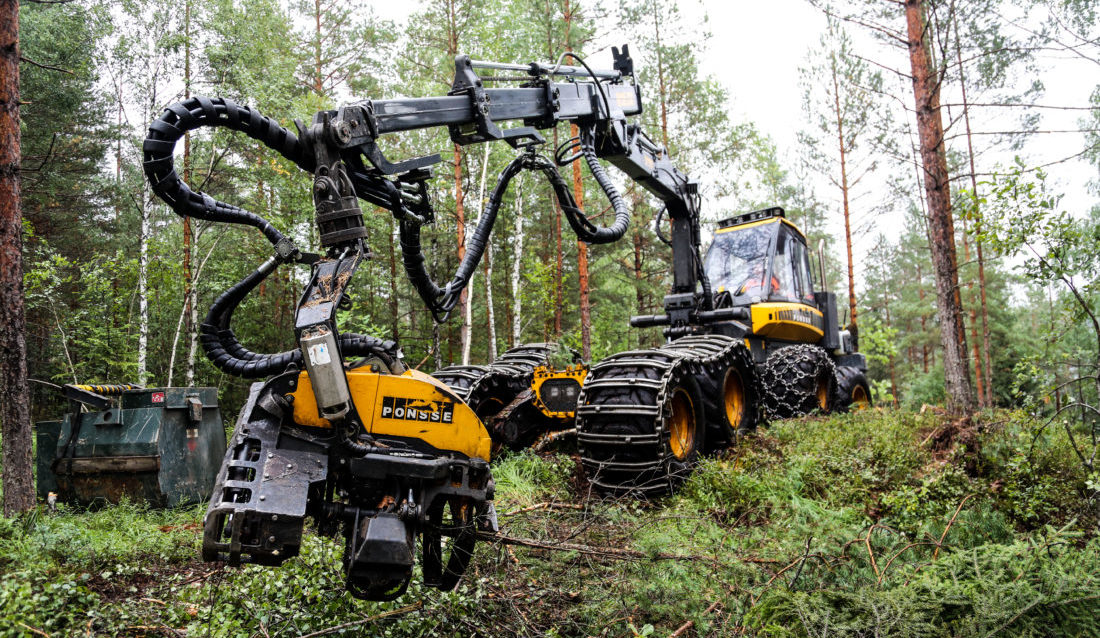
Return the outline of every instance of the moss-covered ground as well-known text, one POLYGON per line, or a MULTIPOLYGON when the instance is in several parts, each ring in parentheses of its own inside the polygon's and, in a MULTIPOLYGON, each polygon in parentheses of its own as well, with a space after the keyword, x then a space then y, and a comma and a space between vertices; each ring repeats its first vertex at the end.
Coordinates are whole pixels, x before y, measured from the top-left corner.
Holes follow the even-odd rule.
POLYGON ((457 592, 443 593, 414 586, 392 604, 355 601, 343 591, 339 543, 308 535, 301 555, 279 568, 230 568, 199 562, 201 508, 155 512, 129 503, 93 511, 43 509, 18 519, 0 519, 0 636, 295 636, 308 635, 466 636, 1100 636, 1100 545, 1097 494, 1062 428, 1045 427, 1021 413, 994 413, 956 422, 937 414, 879 410, 778 422, 701 464, 675 495, 653 503, 601 499, 590 493, 567 449, 552 455, 516 454, 494 465, 502 535, 527 544, 479 543, 472 568, 457 592))

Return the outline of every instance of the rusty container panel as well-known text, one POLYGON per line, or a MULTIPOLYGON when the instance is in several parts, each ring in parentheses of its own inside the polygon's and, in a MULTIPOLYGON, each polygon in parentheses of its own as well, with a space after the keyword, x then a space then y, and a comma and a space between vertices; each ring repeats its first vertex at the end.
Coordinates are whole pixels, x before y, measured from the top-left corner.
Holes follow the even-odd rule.
POLYGON ((117 503, 122 497, 160 507, 190 504, 204 501, 208 498, 226 448, 224 429, 215 388, 155 388, 123 392, 116 406, 96 411, 68 415, 61 421, 52 455, 43 454, 49 443, 49 427, 39 423, 39 495, 55 490, 61 500, 88 506, 101 502, 117 503), (44 458, 50 458, 48 472, 42 472, 44 458), (46 489, 52 478, 56 490, 46 489))

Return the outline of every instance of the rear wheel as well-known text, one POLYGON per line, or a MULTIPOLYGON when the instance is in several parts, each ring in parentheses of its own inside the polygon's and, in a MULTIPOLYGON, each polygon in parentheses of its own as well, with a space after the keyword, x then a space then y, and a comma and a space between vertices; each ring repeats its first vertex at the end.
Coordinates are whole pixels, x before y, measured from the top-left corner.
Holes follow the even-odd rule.
POLYGON ((492 452, 494 456, 505 447, 517 450, 527 446, 546 428, 538 412, 524 405, 511 405, 524 391, 531 388, 534 368, 548 364, 554 357, 561 358, 564 347, 551 343, 521 344, 504 352, 496 361, 486 366, 449 366, 434 372, 433 376, 447 384, 459 398, 468 404, 487 427, 494 443, 492 452), (510 406, 510 410, 499 419, 495 418, 510 406))
POLYGON ((781 348, 769 354, 763 370, 763 382, 766 405, 769 415, 779 418, 789 418, 807 414, 816 410, 826 414, 832 410, 835 384, 834 375, 835 365, 822 348, 806 344, 800 344, 781 348))
POLYGON ((736 436, 749 434, 756 428, 758 416, 758 404, 754 381, 755 370, 747 356, 732 363, 726 370, 723 376, 721 391, 723 410, 723 431, 728 441, 733 441, 736 436))
POLYGON ((837 366, 836 371, 836 385, 835 410, 844 411, 865 409, 872 406, 870 386, 865 373, 856 367, 848 366, 837 366))

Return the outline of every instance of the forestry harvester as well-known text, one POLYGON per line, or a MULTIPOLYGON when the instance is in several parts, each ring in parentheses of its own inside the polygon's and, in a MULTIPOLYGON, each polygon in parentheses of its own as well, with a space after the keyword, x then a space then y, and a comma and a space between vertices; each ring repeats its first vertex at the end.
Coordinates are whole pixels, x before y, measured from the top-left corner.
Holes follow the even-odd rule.
POLYGON ((539 393, 536 408, 543 419, 567 426, 575 419, 585 466, 595 484, 612 491, 663 491, 681 477, 702 449, 709 425, 722 437, 754 426, 762 397, 779 412, 830 406, 835 362, 860 368, 860 359, 836 324, 835 301, 829 293, 814 293, 809 281, 804 238, 778 212, 724 224, 703 268, 698 187, 632 119, 642 112, 641 92, 633 77, 633 64, 626 47, 614 51, 613 70, 593 70, 579 57, 567 53, 554 64, 501 64, 456 57, 453 86, 446 96, 359 101, 317 114, 294 133, 254 110, 227 99, 196 97, 171 105, 150 126, 143 150, 145 172, 156 193, 180 215, 257 227, 272 245, 273 256, 216 299, 200 329, 203 351, 220 371, 257 381, 239 416, 204 519, 204 559, 276 565, 298 553, 307 516, 323 534, 342 535, 347 586, 355 596, 384 600, 399 596, 408 585, 417 553, 426 585, 453 589, 469 563, 478 532, 496 530, 490 458, 494 443, 519 445, 532 433, 523 427, 503 436, 493 415, 539 417, 512 404, 526 388, 539 393), (481 259, 509 183, 522 170, 547 179, 571 228, 582 241, 597 244, 617 241, 626 232, 631 212, 600 161, 607 161, 662 200, 671 228, 673 284, 663 315, 634 318, 634 326, 663 326, 669 343, 659 348, 620 353, 594 366, 557 370, 555 348, 541 344, 514 349, 480 375, 442 381, 407 367, 397 344, 367 335, 339 333, 336 320, 359 264, 370 255, 360 200, 389 211, 398 222, 402 261, 409 280, 437 321, 445 321, 481 259), (260 216, 194 191, 177 176, 172 156, 178 139, 199 127, 223 127, 243 133, 276 151, 310 174, 321 254, 310 254, 260 216), (505 141, 518 152, 499 178, 455 274, 440 286, 426 267, 420 229, 435 219, 427 182, 440 154, 390 161, 378 144, 385 135, 446 125, 456 145, 505 141), (312 273, 296 309, 293 350, 270 354, 249 351, 229 326, 239 304, 278 268, 305 265, 312 273), (615 211, 613 224, 598 228, 579 208, 557 168, 583 159, 615 211), (545 157, 540 131, 564 122, 576 124, 580 133, 545 157), (506 75, 481 78, 479 68, 506 75), (568 55, 580 66, 563 65, 568 55))

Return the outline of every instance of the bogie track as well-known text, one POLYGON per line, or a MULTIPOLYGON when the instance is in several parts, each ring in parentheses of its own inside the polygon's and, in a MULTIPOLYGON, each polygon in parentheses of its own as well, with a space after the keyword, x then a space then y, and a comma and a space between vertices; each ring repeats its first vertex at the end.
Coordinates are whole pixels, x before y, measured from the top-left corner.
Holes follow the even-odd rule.
POLYGON ((516 346, 506 351, 494 362, 485 366, 460 365, 444 367, 431 375, 445 383, 484 421, 497 447, 520 449, 527 446, 546 430, 545 421, 523 393, 531 389, 534 369, 548 364, 561 348, 555 343, 532 343, 516 346))
POLYGON ((729 437, 739 428, 748 430, 755 422, 757 389, 748 354, 742 341, 721 335, 688 336, 657 348, 624 352, 612 356, 592 367, 582 390, 577 410, 577 427, 582 461, 591 482, 598 490, 610 493, 660 494, 671 490, 687 476, 704 447, 708 436, 729 437), (738 372, 745 379, 743 401, 737 412, 739 422, 734 425, 728 423, 726 406, 720 390, 730 369, 738 372))

